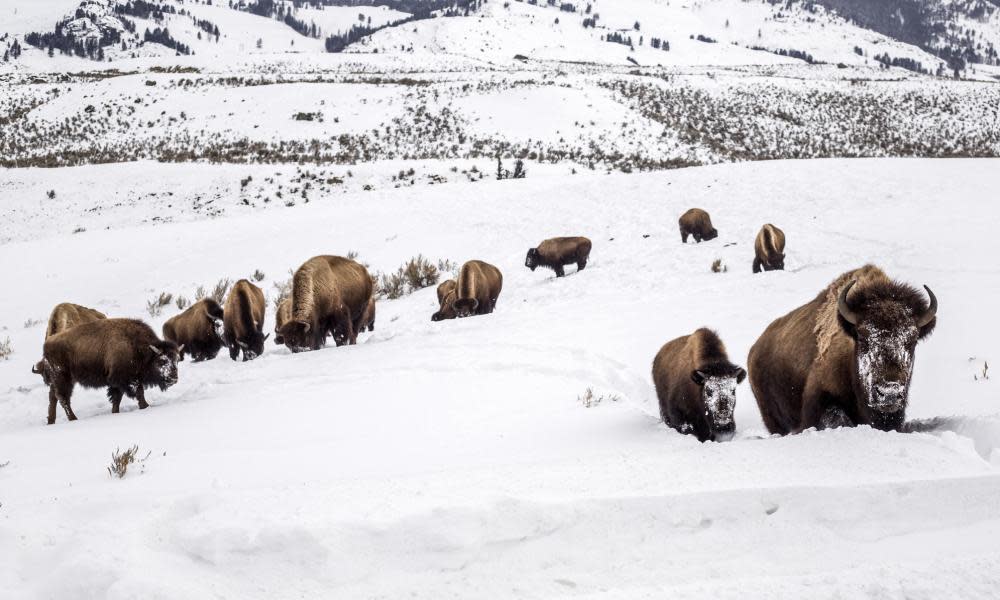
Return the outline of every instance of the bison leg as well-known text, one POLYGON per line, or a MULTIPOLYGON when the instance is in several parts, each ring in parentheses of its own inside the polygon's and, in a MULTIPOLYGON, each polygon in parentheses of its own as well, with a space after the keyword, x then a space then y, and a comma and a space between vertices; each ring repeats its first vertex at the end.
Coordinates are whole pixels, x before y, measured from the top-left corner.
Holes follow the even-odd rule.
POLYGON ((578 272, 584 270, 587 264, 587 258, 585 257, 577 261, 578 272))
POLYGON ((687 231, 681 229, 681 233, 682 243, 687 243, 688 235, 689 235, 687 231))
POLYGON ((553 266, 553 269, 555 273, 557 278, 560 277, 564 277, 565 275, 564 269, 563 265, 558 265, 558 264, 553 266))
POLYGON ((753 273, 756 274, 761 272, 761 265, 762 265, 761 261, 759 257, 755 257, 753 263, 753 273))
POLYGON ((108 387, 107 395, 112 406, 112 413, 115 414, 120 412, 120 405, 123 395, 123 390, 117 387, 108 387))
POLYGON ((840 406, 832 405, 834 406, 828 406, 820 418, 819 425, 819 429, 832 429, 844 427, 852 427, 856 425, 840 406))
POLYGON ((148 404, 144 397, 144 389, 141 383, 138 383, 136 386, 135 397, 138 403, 139 409, 144 409, 148 408, 148 404))
POLYGON ((696 232, 692 234, 694 239, 696 243, 700 243, 701 242, 703 238, 702 237, 699 233, 696 232))
POLYGON ((53 393, 63 408, 68 420, 73 421, 78 420, 71 407, 71 397, 74 384, 70 383, 68 385, 62 386, 57 386, 64 389, 57 389, 55 385, 50 390, 50 403, 49 424, 54 423, 55 417, 55 412, 51 397, 53 393))
POLYGON ((57 394, 55 390, 55 385, 50 386, 49 395, 49 403, 47 417, 47 424, 51 425, 55 423, 56 417, 56 407, 58 400, 57 394))
POLYGON ((233 361, 237 361, 239 356, 240 351, 240 347, 235 343, 229 346, 229 353, 230 357, 233 361))

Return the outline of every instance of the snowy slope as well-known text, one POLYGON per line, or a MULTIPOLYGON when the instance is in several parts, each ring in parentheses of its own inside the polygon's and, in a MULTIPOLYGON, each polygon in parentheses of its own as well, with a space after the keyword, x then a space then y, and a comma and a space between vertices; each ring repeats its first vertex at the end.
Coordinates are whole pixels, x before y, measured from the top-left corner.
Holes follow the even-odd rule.
MULTIPOLYGON (((10 336, 15 354, 0 365, 0 465, 0 527, 0 586, 11 598, 92 597, 582 598, 995 597, 1000 585, 1000 408, 996 380, 972 377, 997 356, 998 313, 990 307, 1000 288, 993 236, 1000 223, 994 197, 1000 165, 996 160, 879 160, 744 163, 639 175, 559 176, 356 193, 285 210, 171 224, 92 226, 76 235, 50 231, 46 220, 19 222, 27 236, 0 246, 0 276, 15 293, 0 294, 0 339, 10 336), (411 256, 487 260, 501 267, 506 279, 496 314, 457 322, 430 323, 436 302, 432 288, 379 306, 376 329, 357 346, 297 355, 273 346, 253 363, 183 363, 180 383, 164 393, 150 391, 151 409, 111 415, 101 390, 78 390, 73 401, 80 421, 43 426, 46 392, 28 367, 40 354, 44 319, 55 302, 76 301, 118 316, 142 316, 158 327, 172 312, 151 320, 144 303, 161 291, 191 295, 195 286, 264 270, 266 290, 310 255, 351 251, 377 269, 392 269, 411 256), (705 324, 717 328, 739 364, 767 322, 811 298, 838 273, 873 260, 898 278, 932 287, 941 301, 938 330, 919 347, 909 415, 913 418, 947 417, 936 433, 902 435, 863 428, 767 439, 747 384, 738 390, 736 441, 703 445, 658 423, 648 366, 661 343, 705 324), (524 251, 546 236, 588 234, 595 248, 586 271, 560 279, 523 268, 524 251), (788 234, 788 271, 751 275, 752 238, 763 222, 775 222, 788 234), (681 246, 675 218, 691 205, 709 209, 721 236, 708 244, 681 246), (135 443, 151 455, 123 480, 110 480, 104 470, 111 450, 135 443), (588 409, 578 398, 589 387, 604 400, 588 409), (723 275, 709 272, 716 257, 730 267, 723 275)), ((149 163, 46 172, 61 188, 51 207, 68 202, 102 169, 109 197, 118 198, 157 167, 149 163)), ((189 177, 206 182, 243 177, 235 168, 201 165, 189 177)), ((11 182, 36 177, 37 172, 3 171, 11 182)), ((185 202, 196 190, 175 188, 185 202)))

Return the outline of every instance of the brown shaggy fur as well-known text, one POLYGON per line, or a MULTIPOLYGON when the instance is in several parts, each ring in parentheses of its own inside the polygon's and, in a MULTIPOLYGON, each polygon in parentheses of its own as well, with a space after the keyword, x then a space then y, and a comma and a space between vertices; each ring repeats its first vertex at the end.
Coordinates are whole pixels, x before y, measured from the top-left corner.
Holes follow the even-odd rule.
POLYGON ((165 322, 162 329, 164 339, 171 341, 184 348, 179 358, 183 360, 185 354, 190 354, 194 362, 215 359, 224 343, 220 334, 224 313, 222 308, 213 298, 205 298, 193 304, 189 308, 165 322))
POLYGON ((452 304, 456 298, 457 283, 452 278, 441 283, 437 288, 437 296, 439 304, 439 310, 432 315, 431 321, 438 321, 456 318, 456 314, 452 306, 452 304))
POLYGON ((266 304, 264 294, 260 288, 245 279, 241 279, 233 285, 226 299, 224 310, 224 323, 223 338, 229 350, 231 359, 235 361, 242 351, 243 361, 253 360, 264 352, 264 343, 269 335, 263 334, 266 304))
POLYGON ((72 303, 60 303, 54 307, 49 318, 45 336, 47 338, 79 324, 107 318, 105 314, 93 309, 72 303))
POLYGON ((451 305, 458 318, 492 313, 502 289, 503 278, 501 272, 494 265, 478 260, 472 260, 467 262, 461 267, 456 286, 456 298, 452 301, 451 305))
POLYGON ((762 271, 784 270, 785 246, 785 236, 783 231, 772 224, 765 224, 757 235, 755 242, 755 258, 753 264, 753 272, 758 273, 762 271))
POLYGON ((812 427, 820 428, 866 424, 884 430, 900 430, 903 426, 916 344, 935 328, 936 317, 919 328, 921 317, 928 314, 929 306, 922 293, 911 286, 891 280, 880 268, 867 264, 862 268, 844 273, 817 295, 815 299, 771 323, 751 349, 749 357, 750 380, 764 422, 770 432, 781 434, 796 433, 812 427), (839 314, 838 301, 842 290, 853 282, 846 304, 859 318, 857 325, 852 325, 839 314))
POLYGON ((700 441, 727 439, 735 430, 733 415, 736 397, 715 397, 720 390, 707 388, 704 384, 714 378, 733 378, 738 385, 746 376, 746 371, 730 362, 725 348, 717 333, 702 327, 692 334, 675 339, 664 345, 657 354, 652 364, 652 376, 659 401, 661 417, 666 424, 682 433, 696 435, 700 441))
POLYGON ((350 259, 336 256, 317 256, 306 261, 296 272, 293 278, 291 320, 281 328, 280 333, 288 347, 294 351, 315 350, 323 347, 327 334, 332 333, 338 345, 343 343, 356 344, 358 332, 369 301, 373 295, 373 281, 365 267, 350 259))
POLYGON ((362 319, 362 331, 366 329, 370 332, 374 332, 376 317, 376 301, 373 295, 369 300, 362 319))
POLYGON ((281 328, 291 319, 291 298, 286 298, 279 303, 276 313, 275 338, 275 344, 280 345, 284 345, 284 339, 280 333, 281 328))
POLYGON ((76 384, 89 388, 106 387, 113 414, 118 412, 123 394, 136 399, 141 410, 148 406, 144 397, 144 388, 156 386, 164 391, 178 381, 177 366, 180 350, 173 342, 161 341, 150 327, 141 321, 129 319, 103 319, 79 325, 48 338, 44 344, 43 377, 50 388, 48 414, 48 424, 54 424, 56 416, 56 403, 61 404, 69 420, 77 420, 71 408, 71 395, 76 384))
POLYGON ((692 208, 683 214, 679 220, 679 227, 682 240, 682 243, 686 243, 689 235, 694 237, 695 241, 699 243, 704 240, 711 240, 717 237, 718 233, 712 224, 710 216, 706 211, 696 208, 692 208))
POLYGON ((579 271, 585 269, 593 243, 587 237, 560 237, 545 240, 535 248, 529 249, 526 257, 525 266, 534 271, 537 267, 541 266, 553 269, 557 277, 564 277, 564 265, 576 264, 579 271))

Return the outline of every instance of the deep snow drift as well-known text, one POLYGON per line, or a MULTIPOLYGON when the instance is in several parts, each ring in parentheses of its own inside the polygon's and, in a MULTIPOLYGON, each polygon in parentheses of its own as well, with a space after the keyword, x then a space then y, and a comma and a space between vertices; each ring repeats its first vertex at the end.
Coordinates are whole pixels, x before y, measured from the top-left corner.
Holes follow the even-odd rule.
MULTIPOLYGON (((0 589, 4 598, 540 597, 643 598, 883 597, 888 598, 995 597, 1000 583, 1000 414, 995 379, 974 378, 996 354, 1000 268, 996 265, 1000 160, 882 160, 742 163, 639 175, 563 175, 336 195, 288 209, 177 223, 132 225, 79 215, 82 233, 50 232, 45 220, 16 219, 22 231, 0 247, 0 341, 10 336, 15 354, 0 366, 0 465, 0 523, 0 589), (115 316, 141 316, 158 328, 176 309, 150 320, 145 302, 162 291, 191 296, 196 286, 263 270, 265 290, 311 255, 354 251, 374 269, 392 269, 410 257, 490 260, 506 277, 494 315, 433 324, 434 289, 379 304, 376 331, 354 346, 295 355, 273 345, 255 362, 181 363, 181 383, 164 393, 150 390, 145 412, 126 400, 122 414, 112 416, 102 390, 77 390, 73 403, 80 421, 45 427, 46 390, 29 369, 41 349, 47 312, 59 301, 81 302, 115 316), (933 287, 940 301, 938 330, 918 348, 909 417, 944 417, 935 433, 903 435, 860 428, 767 439, 748 385, 739 386, 734 442, 702 445, 659 424, 649 367, 660 344, 705 325, 718 329, 734 362, 745 365, 748 348, 771 320, 810 299, 837 274, 871 260, 894 277, 933 287), (595 244, 588 269, 561 279, 522 267, 526 249, 553 235, 588 235, 595 244), (751 275, 754 235, 765 221, 781 226, 788 237, 786 271, 751 275), (710 211, 721 236, 709 243, 681 245, 676 218, 693 205, 710 211), (112 450, 133 444, 150 456, 120 481, 105 472, 112 450), (588 407, 579 399, 589 387, 601 401, 588 407), (710 272, 717 257, 729 272, 710 272)), ((87 166, 78 187, 103 177, 110 198, 156 165, 87 166)), ((53 204, 74 202, 74 170, 51 172, 62 187, 53 204)), ((36 180, 39 172, 0 171, 8 181, 36 180)), ((13 199, 0 188, 0 223, 13 199)), ((241 177, 235 168, 219 167, 219 177, 241 177)), ((192 171, 208 185, 210 166, 192 171)))

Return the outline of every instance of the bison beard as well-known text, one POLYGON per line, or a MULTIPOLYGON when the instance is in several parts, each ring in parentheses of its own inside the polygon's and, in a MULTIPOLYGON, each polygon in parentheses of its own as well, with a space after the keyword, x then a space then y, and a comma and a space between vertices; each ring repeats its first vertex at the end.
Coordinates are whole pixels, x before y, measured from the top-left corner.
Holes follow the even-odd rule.
POLYGON ((917 343, 932 332, 936 324, 937 299, 925 285, 928 303, 914 287, 890 280, 879 268, 869 265, 840 276, 812 301, 773 322, 751 348, 749 361, 751 383, 764 421, 770 432, 782 434, 796 433, 812 427, 821 428, 866 424, 882 430, 901 430, 904 425, 917 343))

